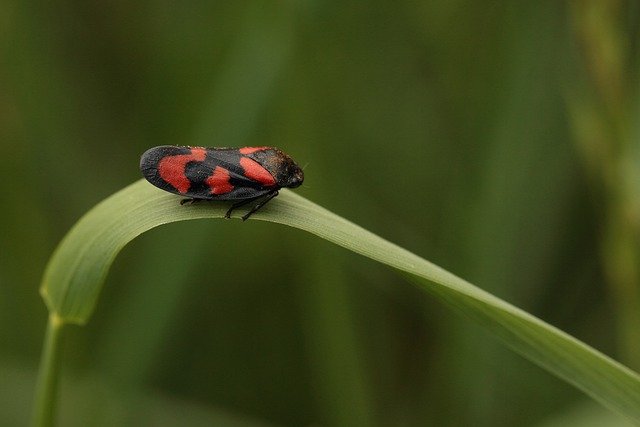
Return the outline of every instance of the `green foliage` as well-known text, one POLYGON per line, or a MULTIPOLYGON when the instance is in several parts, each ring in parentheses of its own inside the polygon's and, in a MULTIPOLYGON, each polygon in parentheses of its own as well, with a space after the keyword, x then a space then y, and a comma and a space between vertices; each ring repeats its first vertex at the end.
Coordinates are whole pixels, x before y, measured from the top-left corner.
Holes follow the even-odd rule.
MULTIPOLYGON (((279 198, 257 213, 253 218, 279 223, 304 230, 407 274, 423 289, 465 314, 501 338, 508 345, 527 358, 576 386, 607 406, 636 421, 640 421, 640 377, 636 374, 582 343, 530 315, 478 288, 435 265, 379 237, 288 190, 284 190, 279 198)), ((84 324, 93 311, 108 270, 119 251, 136 236, 156 226, 180 220, 223 217, 226 206, 204 203, 193 206, 179 206, 176 197, 153 188, 143 179, 104 201, 82 218, 64 239, 54 254, 46 270, 41 291, 52 315, 64 322, 84 324)))

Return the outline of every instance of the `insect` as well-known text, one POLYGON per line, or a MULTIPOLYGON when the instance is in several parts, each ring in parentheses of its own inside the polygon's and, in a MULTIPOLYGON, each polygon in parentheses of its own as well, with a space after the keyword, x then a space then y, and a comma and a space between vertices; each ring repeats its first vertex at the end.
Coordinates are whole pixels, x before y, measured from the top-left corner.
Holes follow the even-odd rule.
POLYGON ((300 186, 304 179, 303 171, 287 154, 274 147, 214 148, 173 146, 168 145, 155 147, 148 150, 141 156, 140 167, 143 176, 153 185, 166 191, 187 197, 180 204, 197 202, 203 200, 236 201, 226 213, 225 218, 229 218, 234 209, 254 201, 257 203, 242 217, 243 222, 278 194, 279 190, 284 187, 293 188, 300 186))

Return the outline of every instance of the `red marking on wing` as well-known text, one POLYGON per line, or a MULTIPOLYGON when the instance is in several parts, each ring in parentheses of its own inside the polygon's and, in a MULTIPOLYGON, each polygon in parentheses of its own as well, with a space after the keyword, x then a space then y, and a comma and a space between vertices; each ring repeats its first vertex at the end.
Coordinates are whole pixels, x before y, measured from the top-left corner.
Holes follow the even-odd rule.
POLYGON ((211 189, 211 193, 216 195, 228 193, 233 190, 234 186, 229 182, 230 178, 230 175, 228 170, 217 165, 214 170, 212 175, 207 178, 205 182, 211 189))
POLYGON ((247 157, 241 157, 239 162, 244 170, 244 174, 249 178, 260 183, 265 186, 273 186, 276 184, 276 180, 274 178, 265 168, 255 161, 247 157))
POLYGON ((166 182, 172 185, 178 191, 183 194, 187 193, 190 187, 191 183, 185 174, 185 168, 188 163, 194 161, 201 162, 205 160, 206 154, 205 148, 193 147, 190 154, 167 156, 160 160, 157 167, 160 177, 166 182))
POLYGON ((239 150, 240 154, 247 155, 255 152, 258 151, 269 149, 271 147, 267 147, 263 146, 261 147, 248 147, 240 148, 239 150))

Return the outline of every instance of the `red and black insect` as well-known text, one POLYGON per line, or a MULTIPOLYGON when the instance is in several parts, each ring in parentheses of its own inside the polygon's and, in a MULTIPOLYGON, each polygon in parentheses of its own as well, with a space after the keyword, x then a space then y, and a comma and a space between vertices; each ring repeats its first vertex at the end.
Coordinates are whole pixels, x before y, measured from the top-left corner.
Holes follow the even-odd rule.
POLYGON ((147 150, 141 157, 140 168, 143 175, 153 185, 166 191, 188 197, 180 203, 193 203, 200 200, 237 201, 228 210, 225 217, 229 218, 233 210, 252 201, 258 202, 241 218, 245 220, 278 194, 279 190, 284 187, 293 188, 300 186, 304 178, 303 171, 288 155, 276 148, 269 147, 220 148, 169 146, 159 146, 147 150))

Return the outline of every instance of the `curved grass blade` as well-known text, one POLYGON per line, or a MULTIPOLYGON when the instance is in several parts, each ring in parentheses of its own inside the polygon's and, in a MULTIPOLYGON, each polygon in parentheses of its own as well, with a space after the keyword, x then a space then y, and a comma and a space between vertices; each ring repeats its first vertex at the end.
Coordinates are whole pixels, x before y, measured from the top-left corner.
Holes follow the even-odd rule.
MULTIPOLYGON (((575 386, 611 409, 640 423, 640 376, 636 373, 565 333, 406 250, 375 235, 290 191, 283 190, 278 198, 251 218, 275 222, 302 229, 346 248, 399 270, 421 288, 484 326, 521 355, 575 386)), ((156 189, 141 179, 110 197, 95 207, 76 224, 63 240, 52 256, 44 275, 41 293, 50 311, 67 323, 84 324, 91 315, 110 265, 121 248, 138 235, 154 227, 171 222, 191 219, 224 217, 227 206, 210 203, 188 206, 180 206, 176 197, 156 189)))

